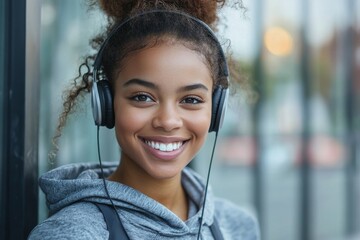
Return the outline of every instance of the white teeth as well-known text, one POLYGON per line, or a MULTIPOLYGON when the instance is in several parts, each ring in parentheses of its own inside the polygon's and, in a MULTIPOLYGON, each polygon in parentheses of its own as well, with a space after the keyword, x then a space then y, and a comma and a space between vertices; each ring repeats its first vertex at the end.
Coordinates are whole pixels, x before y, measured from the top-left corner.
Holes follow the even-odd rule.
POLYGON ((145 143, 149 146, 153 148, 164 152, 168 152, 176 150, 180 148, 183 144, 183 142, 179 142, 169 143, 168 144, 157 142, 145 140, 145 143))
POLYGON ((162 143, 160 143, 160 151, 166 151, 167 149, 166 145, 162 143))

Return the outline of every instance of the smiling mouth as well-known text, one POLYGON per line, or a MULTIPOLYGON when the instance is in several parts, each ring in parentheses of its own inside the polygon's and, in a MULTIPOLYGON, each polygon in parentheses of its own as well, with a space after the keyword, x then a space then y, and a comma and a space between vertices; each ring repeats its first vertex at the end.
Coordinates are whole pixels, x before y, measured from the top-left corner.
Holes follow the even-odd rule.
POLYGON ((170 143, 165 143, 148 140, 143 139, 144 143, 150 147, 157 150, 164 152, 169 152, 177 150, 185 143, 185 141, 181 141, 170 143))

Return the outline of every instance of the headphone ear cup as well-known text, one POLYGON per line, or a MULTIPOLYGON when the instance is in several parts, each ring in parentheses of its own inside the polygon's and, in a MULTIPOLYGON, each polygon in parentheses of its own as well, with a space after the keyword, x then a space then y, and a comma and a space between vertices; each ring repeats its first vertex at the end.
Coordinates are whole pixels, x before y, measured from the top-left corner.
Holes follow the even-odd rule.
POLYGON ((209 132, 218 132, 222 125, 223 120, 225 113, 226 107, 226 103, 228 91, 227 89, 220 87, 222 86, 217 86, 214 91, 212 97, 212 111, 211 122, 209 130, 209 132))
POLYGON ((115 119, 114 117, 113 100, 111 88, 108 81, 106 80, 100 80, 102 81, 95 82, 92 91, 92 105, 95 124, 99 126, 105 126, 110 129, 114 127, 115 119))

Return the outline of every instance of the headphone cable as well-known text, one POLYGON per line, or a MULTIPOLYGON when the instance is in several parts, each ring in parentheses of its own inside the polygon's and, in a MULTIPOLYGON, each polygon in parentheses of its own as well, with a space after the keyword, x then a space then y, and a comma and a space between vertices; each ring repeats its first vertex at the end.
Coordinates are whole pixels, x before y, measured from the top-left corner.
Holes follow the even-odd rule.
POLYGON ((200 219, 200 224, 197 237, 197 240, 200 240, 201 232, 203 221, 207 196, 208 188, 209 184, 210 176, 213 160, 215 149, 216 144, 218 136, 218 131, 216 131, 215 136, 215 138, 212 151, 211 157, 208 169, 208 171, 207 175, 205 188, 204 193, 204 198, 202 206, 202 211, 200 219))
POLYGON ((97 127, 97 140, 98 158, 103 182, 105 191, 106 193, 107 198, 109 199, 113 209, 115 210, 117 218, 118 218, 119 222, 121 222, 120 217, 118 211, 117 211, 113 201, 111 197, 110 196, 107 186, 107 182, 106 182, 101 158, 100 149, 99 133, 100 129, 99 124, 97 127))

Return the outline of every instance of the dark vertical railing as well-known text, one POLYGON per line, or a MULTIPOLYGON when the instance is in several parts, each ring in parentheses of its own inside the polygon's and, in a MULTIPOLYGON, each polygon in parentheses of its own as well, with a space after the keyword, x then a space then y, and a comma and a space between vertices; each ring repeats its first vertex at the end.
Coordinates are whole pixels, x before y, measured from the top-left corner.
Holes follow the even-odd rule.
POLYGON ((24 218, 24 181, 23 177, 24 165, 24 148, 25 92, 25 52, 26 0, 7 0, 4 2, 5 24, 5 49, 4 54, 5 58, 4 65, 4 118, 2 119, 4 128, 3 141, 2 171, 1 175, 2 179, 1 194, 2 201, 1 230, 5 239, 25 239, 23 230, 25 225, 24 218))
POLYGON ((4 213, 4 209, 3 207, 5 204, 4 194, 5 194, 4 188, 5 186, 5 177, 3 176, 4 168, 5 167, 2 160, 4 155, 3 152, 3 142, 4 140, 3 135, 4 125, 3 121, 4 115, 4 82, 5 76, 4 72, 5 66, 4 67, 5 59, 4 53, 5 49, 5 10, 4 5, 5 7, 4 1, 0 1, 0 191, 0 239, 5 239, 5 235, 3 231, 5 222, 5 218, 3 217, 4 213))
POLYGON ((39 17, 39 1, 35 0, 29 1, 28 7, 37 7, 37 11, 27 11, 26 0, 3 0, 5 27, 4 36, 4 72, 1 80, 3 84, 3 107, 4 113, 1 121, 3 125, 2 145, 1 168, 1 204, 0 225, 1 239, 17 240, 26 239, 29 232, 37 222, 38 194, 37 180, 38 124, 38 104, 37 100, 39 95, 38 74, 38 63, 37 59, 39 39, 36 35, 40 26, 39 21, 28 30, 29 36, 26 31, 27 26, 31 25, 32 18, 27 18, 27 16, 39 17))
POLYGON ((302 20, 301 43, 301 50, 300 57, 301 55, 300 73, 302 84, 302 142, 302 157, 300 174, 301 184, 300 190, 301 192, 301 198, 299 210, 300 222, 300 235, 299 239, 304 240, 311 240, 311 231, 310 227, 312 226, 310 211, 311 203, 310 201, 311 197, 311 172, 309 160, 307 152, 310 136, 310 108, 309 104, 311 95, 310 53, 310 49, 308 41, 309 28, 310 24, 309 15, 309 0, 301 0, 302 6, 301 12, 302 20))
POLYGON ((257 210, 257 214, 260 227, 260 230, 262 234, 262 239, 265 240, 266 236, 264 232, 264 222, 265 216, 263 206, 264 194, 263 183, 262 158, 262 152, 263 148, 261 132, 261 113, 262 105, 266 98, 264 89, 265 89, 262 58, 263 52, 263 10, 264 0, 257 0, 255 6, 256 5, 254 23, 255 21, 255 38, 256 58, 254 62, 253 78, 255 82, 255 88, 259 96, 257 101, 254 107, 253 115, 254 123, 254 135, 256 150, 256 157, 254 166, 253 171, 254 193, 254 202, 257 210))
POLYGON ((356 132, 357 130, 355 121, 360 120, 356 117, 358 112, 359 106, 355 104, 356 94, 356 80, 354 75, 355 71, 355 61, 354 61, 356 49, 355 44, 355 14, 356 4, 354 0, 347 0, 347 7, 348 25, 345 32, 343 50, 345 51, 343 62, 345 69, 345 74, 344 79, 346 83, 346 98, 345 102, 346 106, 346 110, 345 114, 347 129, 345 137, 346 139, 348 151, 345 172, 346 170, 346 187, 345 185, 346 193, 346 235, 350 236, 355 233, 356 229, 357 200, 356 170, 356 132))

